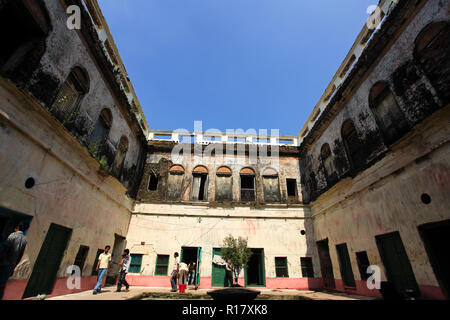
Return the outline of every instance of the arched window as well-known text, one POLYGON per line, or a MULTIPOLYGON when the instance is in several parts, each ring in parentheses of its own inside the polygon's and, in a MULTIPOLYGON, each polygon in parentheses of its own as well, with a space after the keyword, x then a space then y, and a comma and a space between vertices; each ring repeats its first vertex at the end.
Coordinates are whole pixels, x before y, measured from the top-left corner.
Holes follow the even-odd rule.
POLYGON ((118 146, 116 155, 113 166, 113 173, 119 177, 123 168, 123 164, 125 159, 128 148, 128 141, 127 137, 123 136, 121 138, 118 146))
POLYGON ((263 182, 264 196, 265 202, 280 202, 281 200, 280 190, 279 185, 279 181, 278 172, 272 168, 268 168, 263 171, 263 182))
POLYGON ((223 166, 218 168, 216 172, 215 189, 215 201, 233 201, 233 193, 232 186, 233 188, 232 179, 232 172, 230 168, 223 166))
POLYGON ((184 169, 181 165, 173 165, 169 170, 168 182, 167 191, 167 199, 170 200, 179 200, 181 196, 181 194, 183 182, 185 170, 184 169))
POLYGON ((169 174, 176 175, 183 175, 184 173, 184 168, 180 165, 175 165, 171 167, 169 171, 171 173, 169 174))
POLYGON ((208 170, 206 167, 202 166, 197 166, 193 171, 193 180, 191 192, 191 200, 196 201, 200 201, 207 200, 208 178, 208 170))
POLYGON ((439 95, 445 106, 450 100, 450 23, 445 21, 446 22, 436 22, 430 24, 422 30, 416 39, 415 44, 415 55, 429 79, 435 88, 439 95))
POLYGON ((91 136, 91 143, 98 146, 102 145, 105 141, 109 134, 109 131, 112 125, 112 115, 110 110, 106 108, 104 108, 100 113, 94 129, 91 136))
POLYGON ((74 67, 67 78, 56 97, 50 109, 60 121, 67 120, 77 108, 83 97, 89 90, 89 79, 86 72, 79 67, 74 67))
POLYGON ((394 142, 408 130, 408 124, 403 113, 399 107, 395 98, 386 82, 379 82, 372 87, 369 96, 369 105, 375 116, 376 121, 382 132, 386 144, 388 145, 394 142))
POLYGON ((342 126, 341 133, 348 159, 352 168, 352 169, 356 170, 362 166, 363 159, 362 158, 362 147, 356 130, 354 124, 352 120, 349 119, 344 122, 342 126))
POLYGON ((245 168, 240 171, 240 185, 241 189, 240 191, 241 197, 241 201, 243 201, 250 202, 255 201, 256 197, 255 190, 255 173, 253 169, 249 168, 245 168))
POLYGON ((334 169, 332 161, 331 151, 330 147, 328 143, 327 143, 323 145, 321 149, 321 156, 322 162, 324 166, 326 173, 327 177, 329 177, 334 173, 334 169))

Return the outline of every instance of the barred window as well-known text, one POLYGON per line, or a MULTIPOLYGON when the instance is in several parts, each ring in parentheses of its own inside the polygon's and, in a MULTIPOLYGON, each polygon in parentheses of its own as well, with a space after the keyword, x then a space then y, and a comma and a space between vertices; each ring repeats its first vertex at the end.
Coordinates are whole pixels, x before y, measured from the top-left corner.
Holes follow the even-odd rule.
POLYGON ((73 68, 68 77, 62 86, 55 99, 50 109, 60 121, 67 120, 72 114, 78 106, 80 102, 83 97, 89 90, 89 80, 86 72, 79 67, 73 68))

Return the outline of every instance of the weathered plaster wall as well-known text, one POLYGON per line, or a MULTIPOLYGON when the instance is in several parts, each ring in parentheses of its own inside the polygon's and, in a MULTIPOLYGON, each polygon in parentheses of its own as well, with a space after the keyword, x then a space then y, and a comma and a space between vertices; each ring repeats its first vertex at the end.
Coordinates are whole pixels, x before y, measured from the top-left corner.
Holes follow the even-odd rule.
POLYGON ((347 243, 358 292, 369 294, 361 281, 355 253, 361 251, 367 251, 370 263, 382 267, 382 280, 386 280, 386 274, 374 236, 399 231, 423 298, 444 298, 417 228, 423 224, 450 219, 450 202, 448 195, 450 188, 450 177, 449 162, 450 156, 449 141, 450 133, 448 125, 450 117, 450 106, 444 104, 413 56, 414 41, 423 28, 433 21, 449 20, 449 1, 427 1, 415 17, 405 27, 397 39, 373 67, 359 86, 348 98, 341 111, 333 117, 307 151, 302 164, 302 182, 308 190, 304 189, 310 203, 313 218, 316 241, 328 239, 334 274, 338 290, 344 290, 336 249, 337 244, 347 243), (370 90, 377 81, 387 81, 410 126, 410 130, 395 142, 388 146, 383 143, 374 116, 369 108, 368 99, 370 90), (352 119, 363 145, 366 162, 357 172, 350 172, 340 134, 342 123, 348 118, 352 119), (339 180, 327 185, 320 157, 321 147, 325 142, 330 144, 335 166, 339 180), (430 205, 422 204, 421 195, 425 193, 430 194, 432 201, 430 205), (311 194, 311 186, 316 188, 311 194))
MULTIPOLYGON (((127 243, 131 253, 144 254, 140 276, 154 276, 157 253, 170 255, 169 268, 169 276, 172 264, 174 252, 180 252, 183 246, 202 247, 202 257, 201 274, 205 282, 211 281, 212 260, 212 248, 221 248, 223 239, 230 234, 236 237, 241 236, 247 238, 249 248, 264 248, 266 277, 266 281, 276 278, 274 262, 275 257, 287 257, 289 277, 299 288, 301 284, 297 279, 302 278, 300 257, 312 257, 316 274, 319 268, 312 227, 312 221, 308 218, 309 212, 304 207, 282 209, 269 207, 257 209, 253 208, 211 208, 204 206, 157 204, 137 204, 134 210, 127 239, 127 243), (301 236, 301 230, 305 230, 306 234, 301 236), (145 245, 140 244, 145 241, 145 245)), ((154 286, 158 281, 158 277, 148 279, 147 285, 154 286)), ((241 277, 245 276, 242 271, 241 277)))
MULTIPOLYGON (((193 180, 192 171, 199 165, 203 165, 207 167, 208 171, 208 196, 207 203, 226 205, 226 201, 216 201, 215 194, 216 190, 216 172, 222 166, 228 167, 232 172, 232 195, 234 203, 240 202, 240 173, 243 168, 251 168, 255 171, 256 185, 256 201, 254 205, 263 205, 267 201, 264 199, 263 180, 262 174, 266 168, 274 168, 278 173, 278 177, 281 203, 287 203, 287 192, 286 179, 296 179, 297 183, 297 203, 301 202, 299 158, 295 154, 298 149, 293 147, 292 154, 282 154, 281 151, 279 157, 275 155, 256 159, 247 155, 216 156, 207 154, 203 157, 194 157, 190 154, 183 154, 175 159, 175 163, 171 155, 171 151, 174 145, 171 141, 166 143, 165 150, 161 150, 155 149, 153 144, 162 144, 159 142, 150 142, 149 151, 140 189, 138 194, 137 201, 142 202, 164 202, 168 200, 167 195, 169 170, 172 165, 182 165, 185 171, 184 175, 177 178, 181 181, 180 185, 174 185, 181 188, 181 197, 178 197, 178 201, 190 201, 192 181, 193 180), (150 175, 152 172, 159 177, 158 189, 155 191, 148 190, 150 175)), ((226 146, 222 149, 226 152, 226 146)))
POLYGON ((87 72, 89 79, 89 91, 83 98, 72 119, 63 125, 86 147, 88 147, 90 138, 102 109, 107 108, 111 110, 113 121, 104 149, 110 166, 114 160, 121 137, 125 136, 128 140, 128 149, 124 162, 124 169, 119 179, 128 188, 132 188, 139 177, 135 176, 139 165, 139 156, 143 152, 142 141, 138 139, 136 128, 131 125, 128 114, 127 106, 120 106, 116 94, 107 83, 104 73, 95 61, 89 45, 77 30, 69 30, 66 25, 67 16, 64 8, 60 1, 48 0, 44 1, 50 21, 51 30, 45 40, 45 46, 39 53, 39 57, 29 61, 34 63, 30 74, 25 83, 16 83, 33 94, 45 107, 50 108, 57 94, 73 67, 77 66, 81 67, 87 72), (33 62, 37 59, 37 63, 33 62))
POLYGON ((412 128, 433 112, 444 106, 441 100, 414 55, 415 40, 419 34, 429 23, 436 21, 449 20, 448 1, 439 1, 428 1, 374 66, 364 80, 358 84, 357 90, 351 93, 342 108, 336 115, 332 116, 320 135, 309 148, 302 159, 302 180, 304 196, 306 201, 313 201, 330 188, 340 179, 350 176, 355 176, 360 172, 370 166, 383 157, 388 147, 384 144, 382 136, 373 113, 369 106, 369 93, 374 84, 380 81, 387 82, 400 108, 405 115, 409 125, 412 128), (356 169, 352 171, 346 153, 341 134, 342 125, 346 119, 352 119, 361 142, 360 151, 363 161, 354 165, 356 169), (334 167, 339 178, 328 182, 320 154, 321 148, 326 143, 330 144, 334 167))
MULTIPOLYGON (((393 147, 393 151, 378 163, 354 179, 348 178, 343 180, 313 203, 311 209, 313 215, 316 240, 329 239, 330 250, 335 278, 340 279, 339 263, 337 258, 335 244, 347 243, 352 263, 353 272, 356 279, 360 279, 355 252, 367 251, 370 263, 384 268, 375 240, 375 236, 392 232, 399 231, 419 286, 439 287, 417 228, 424 224, 449 219, 450 200, 447 195, 450 188, 450 171, 449 164, 450 152, 448 119, 450 119, 450 108, 446 107, 428 119, 393 147), (430 194, 432 202, 427 205, 421 202, 422 193, 430 194)), ((384 271, 382 277, 386 279, 384 271)))
POLYGON ((24 256, 7 286, 6 297, 9 289, 18 295, 10 298, 20 299, 50 225, 54 223, 73 230, 56 277, 61 278, 67 277, 66 268, 73 264, 80 245, 89 246, 89 251, 83 271, 83 276, 90 276, 97 249, 103 249, 106 244, 114 245, 114 234, 126 236, 130 219, 131 201, 126 195, 126 188, 114 178, 110 176, 105 177, 98 174, 99 165, 89 154, 62 126, 58 121, 49 116, 48 112, 29 95, 21 93, 11 84, 1 80, 0 89, 0 159, 0 206, 32 216, 33 220, 27 236, 28 242, 24 256), (31 189, 25 189, 25 180, 32 176, 37 184, 31 189), (18 293, 16 287, 21 288, 18 293))

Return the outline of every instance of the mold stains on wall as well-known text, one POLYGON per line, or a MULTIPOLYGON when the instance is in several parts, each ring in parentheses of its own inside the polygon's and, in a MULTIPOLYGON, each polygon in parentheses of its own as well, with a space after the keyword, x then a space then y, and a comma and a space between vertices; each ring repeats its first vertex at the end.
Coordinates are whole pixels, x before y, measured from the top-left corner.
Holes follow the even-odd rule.
POLYGON ((430 91, 430 86, 427 80, 413 61, 408 61, 397 69, 396 69, 392 75, 392 80, 395 92, 402 99, 406 113, 407 118, 415 125, 438 109, 438 104, 434 96, 430 91))
POLYGON ((45 105, 48 109, 56 97, 57 91, 61 84, 59 80, 54 76, 46 72, 40 66, 33 75, 29 83, 26 88, 30 92, 40 101, 45 105))
POLYGON ((185 175, 184 168, 182 171, 178 168, 171 168, 173 169, 169 170, 167 186, 167 191, 166 196, 167 200, 174 201, 180 201, 183 190, 187 190, 186 182, 184 181, 185 175))
POLYGON ((396 99, 392 93, 387 82, 379 82, 372 87, 369 96, 369 105, 376 119, 376 121, 386 144, 389 145, 396 141, 408 131, 409 125, 403 112, 398 105, 396 99))
POLYGON ((216 174, 215 183, 215 201, 219 201, 228 202, 233 201, 233 182, 232 171, 226 167, 222 167, 217 170, 216 174))
POLYGON ((263 182, 264 198, 266 203, 276 203, 281 201, 281 199, 279 183, 278 175, 268 175, 263 177, 263 182))
POLYGON ((335 139, 333 145, 333 154, 334 158, 333 159, 334 165, 336 169, 337 174, 339 177, 343 177, 349 169, 349 163, 346 156, 345 151, 344 145, 340 139, 335 139))
POLYGON ((431 23, 420 33, 416 40, 415 54, 425 73, 437 92, 444 105, 448 104, 450 100, 450 23, 443 21, 441 22, 431 23))

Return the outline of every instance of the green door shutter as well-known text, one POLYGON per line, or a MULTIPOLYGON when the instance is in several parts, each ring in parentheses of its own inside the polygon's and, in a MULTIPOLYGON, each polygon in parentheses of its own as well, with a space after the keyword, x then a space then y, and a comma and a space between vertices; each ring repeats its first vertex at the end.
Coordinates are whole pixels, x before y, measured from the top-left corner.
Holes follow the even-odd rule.
MULTIPOLYGON (((212 264, 212 286, 215 287, 224 287, 225 283, 225 267, 223 266, 219 266, 213 263, 212 264)), ((213 251, 213 256, 217 255, 218 256, 222 256, 221 251, 221 249, 214 248, 213 251)))
POLYGON ((52 291, 55 279, 72 230, 53 224, 52 224, 49 229, 46 237, 42 246, 35 264, 30 278, 23 296, 25 298, 36 296, 40 294, 50 294, 52 291))
POLYGON ((200 247, 198 248, 197 249, 197 277, 195 283, 198 287, 200 283, 200 279, 201 261, 201 253, 202 251, 200 247))
POLYGON ((404 247, 399 232, 395 232, 393 233, 376 237, 377 243, 384 266, 386 270, 388 280, 392 282, 400 294, 404 294, 407 290, 411 290, 419 294, 419 289, 410 263, 404 247))

